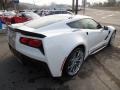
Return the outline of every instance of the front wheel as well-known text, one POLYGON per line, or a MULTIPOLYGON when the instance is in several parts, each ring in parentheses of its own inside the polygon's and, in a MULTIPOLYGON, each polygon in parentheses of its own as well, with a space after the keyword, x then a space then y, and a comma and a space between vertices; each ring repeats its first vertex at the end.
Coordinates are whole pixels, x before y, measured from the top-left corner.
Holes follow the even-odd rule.
POLYGON ((72 51, 68 57, 64 66, 63 73, 63 78, 65 76, 70 77, 70 78, 75 76, 79 71, 81 67, 84 60, 84 52, 82 48, 78 47, 79 48, 76 48, 72 51))

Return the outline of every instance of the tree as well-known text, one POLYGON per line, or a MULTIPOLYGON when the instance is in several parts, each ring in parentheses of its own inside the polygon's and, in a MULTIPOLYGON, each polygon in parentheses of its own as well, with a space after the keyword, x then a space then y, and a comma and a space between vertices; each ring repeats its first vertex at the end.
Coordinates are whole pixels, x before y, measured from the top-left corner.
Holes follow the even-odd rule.
POLYGON ((8 7, 9 2, 13 0, 0 0, 0 5, 1 7, 0 8, 6 10, 8 7))
POLYGON ((3 9, 3 0, 0 0, 0 9, 3 9))
POLYGON ((75 8, 75 0, 72 0, 72 11, 74 14, 75 8))
POLYGON ((110 6, 114 6, 116 4, 116 0, 108 0, 108 2, 110 6))

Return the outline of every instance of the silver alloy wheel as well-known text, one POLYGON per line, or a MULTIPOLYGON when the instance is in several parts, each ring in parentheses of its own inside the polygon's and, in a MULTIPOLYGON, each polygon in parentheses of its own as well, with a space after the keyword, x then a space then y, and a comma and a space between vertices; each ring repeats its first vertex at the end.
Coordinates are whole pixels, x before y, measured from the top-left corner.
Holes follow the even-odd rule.
POLYGON ((110 41, 110 45, 114 45, 115 37, 115 32, 114 32, 111 37, 110 41))
POLYGON ((70 63, 68 65, 67 71, 69 75, 73 76, 73 75, 77 74, 77 73, 79 70, 82 64, 84 59, 84 55, 82 50, 79 48, 76 50, 75 50, 71 58, 70 59, 70 63))

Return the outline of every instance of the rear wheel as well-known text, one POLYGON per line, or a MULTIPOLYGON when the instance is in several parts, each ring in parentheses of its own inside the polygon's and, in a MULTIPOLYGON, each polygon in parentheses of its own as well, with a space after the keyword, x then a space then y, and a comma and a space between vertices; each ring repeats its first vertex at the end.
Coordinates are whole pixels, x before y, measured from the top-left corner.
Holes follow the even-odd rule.
POLYGON ((84 52, 82 48, 78 47, 74 49, 68 57, 64 66, 63 73, 63 77, 70 77, 71 78, 75 76, 79 71, 81 67, 84 60, 84 52))

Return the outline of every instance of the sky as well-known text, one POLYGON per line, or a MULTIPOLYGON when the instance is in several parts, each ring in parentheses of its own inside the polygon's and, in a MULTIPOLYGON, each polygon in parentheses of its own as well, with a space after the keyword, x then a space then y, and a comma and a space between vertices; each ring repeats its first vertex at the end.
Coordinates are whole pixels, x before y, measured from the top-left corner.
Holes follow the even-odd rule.
MULTIPOLYGON (((72 1, 73 0, 18 0, 21 2, 34 4, 34 1, 36 5, 50 5, 51 3, 62 4, 66 4, 71 5, 72 1)), ((91 3, 98 2, 104 2, 108 0, 86 0, 91 3)), ((79 4, 81 4, 82 0, 79 0, 79 4)))

